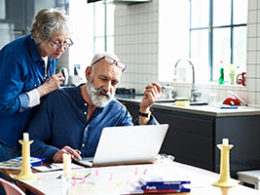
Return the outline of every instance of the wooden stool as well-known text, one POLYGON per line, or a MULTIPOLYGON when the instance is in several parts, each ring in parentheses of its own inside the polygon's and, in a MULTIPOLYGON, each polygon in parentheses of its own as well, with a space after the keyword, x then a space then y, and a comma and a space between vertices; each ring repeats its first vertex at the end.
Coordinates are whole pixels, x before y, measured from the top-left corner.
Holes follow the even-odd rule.
POLYGON ((238 180, 240 180, 242 184, 245 183, 251 184, 254 185, 255 189, 260 189, 260 170, 253 170, 251 171, 241 171, 237 172, 238 178, 238 180))

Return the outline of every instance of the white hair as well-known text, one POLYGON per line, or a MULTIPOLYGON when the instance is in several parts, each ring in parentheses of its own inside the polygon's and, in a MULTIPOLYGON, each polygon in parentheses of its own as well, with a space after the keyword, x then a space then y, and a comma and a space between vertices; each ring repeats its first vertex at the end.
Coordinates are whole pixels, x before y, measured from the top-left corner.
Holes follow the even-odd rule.
POLYGON ((35 42, 37 44, 41 43, 43 41, 49 40, 51 36, 57 33, 69 33, 69 21, 68 17, 65 13, 65 11, 61 9, 51 8, 46 8, 40 10, 35 17, 31 28, 31 34, 32 38, 35 42))

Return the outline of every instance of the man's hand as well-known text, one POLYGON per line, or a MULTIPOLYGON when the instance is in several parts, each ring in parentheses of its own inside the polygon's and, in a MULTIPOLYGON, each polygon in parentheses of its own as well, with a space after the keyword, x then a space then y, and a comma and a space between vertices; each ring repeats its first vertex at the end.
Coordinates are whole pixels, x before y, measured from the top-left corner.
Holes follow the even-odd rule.
POLYGON ((154 103, 157 99, 158 100, 161 94, 162 90, 161 86, 157 83, 154 82, 150 85, 146 86, 144 93, 144 97, 143 97, 141 102, 140 105, 140 110, 138 110, 142 113, 148 114, 148 117, 139 115, 139 125, 145 125, 149 123, 150 119, 149 115, 150 113, 150 108, 154 103))
POLYGON ((159 99, 161 94, 162 90, 161 86, 159 84, 155 82, 154 81, 151 85, 147 85, 144 92, 144 96, 140 104, 140 112, 144 113, 148 113, 150 111, 150 107, 153 105, 155 101, 159 99))
POLYGON ((70 154, 72 159, 75 160, 81 160, 80 152, 81 153, 79 150, 75 150, 68 146, 64 146, 63 148, 57 151, 53 157, 53 161, 58 163, 59 162, 63 162, 63 153, 70 154))
POLYGON ((46 80, 42 85, 37 88, 38 92, 39 90, 40 97, 41 97, 50 93, 55 90, 59 89, 61 84, 65 79, 62 75, 62 73, 58 73, 54 75, 46 80))

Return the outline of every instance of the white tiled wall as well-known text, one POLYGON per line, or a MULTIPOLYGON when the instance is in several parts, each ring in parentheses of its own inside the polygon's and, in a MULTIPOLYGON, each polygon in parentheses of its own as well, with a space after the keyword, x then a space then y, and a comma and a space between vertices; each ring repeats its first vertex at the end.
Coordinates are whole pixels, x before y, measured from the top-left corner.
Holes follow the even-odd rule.
MULTIPOLYGON (((154 0, 150 3, 126 6, 117 6, 115 13, 115 52, 128 66, 123 76, 120 86, 123 87, 132 87, 137 89, 137 92, 142 93, 145 85, 153 81, 157 81, 158 77, 158 37, 159 0, 154 0)), ((206 100, 209 94, 213 93, 217 95, 219 103, 228 95, 227 91, 231 89, 251 105, 255 105, 260 106, 260 0, 248 0, 248 11, 247 56, 247 87, 239 86, 221 86, 210 84, 197 85, 198 89, 202 92, 203 96, 202 99, 206 100)), ((191 84, 185 83, 183 84, 169 83, 177 89, 178 96, 189 96, 190 92, 191 84)))
POLYGON ((123 62, 127 65, 127 69, 123 75, 120 86, 131 88, 136 88, 139 93, 143 92, 145 85, 153 81, 156 81, 158 77, 158 27, 158 0, 154 0, 150 3, 146 3, 126 6, 124 5, 120 5, 116 7, 115 16, 115 38, 114 42, 115 52, 123 62))
POLYGON ((250 104, 256 104, 260 107, 260 1, 258 0, 248 0, 248 26, 247 41, 248 39, 247 46, 247 78, 248 100, 250 104))

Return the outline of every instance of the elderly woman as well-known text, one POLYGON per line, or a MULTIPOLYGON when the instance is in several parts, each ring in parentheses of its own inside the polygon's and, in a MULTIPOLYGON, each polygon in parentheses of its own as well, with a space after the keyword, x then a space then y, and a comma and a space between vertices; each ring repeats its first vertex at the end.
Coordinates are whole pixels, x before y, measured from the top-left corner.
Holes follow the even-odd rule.
POLYGON ((18 141, 22 136, 23 131, 27 131, 27 126, 36 107, 40 102, 40 98, 59 88, 64 78, 61 73, 55 74, 55 69, 57 60, 66 50, 72 43, 70 36, 68 18, 62 10, 50 8, 51 9, 43 9, 38 12, 34 19, 31 30, 31 34, 19 38, 6 45, 0 52, 0 161, 6 160, 21 154, 18 145, 18 141))

